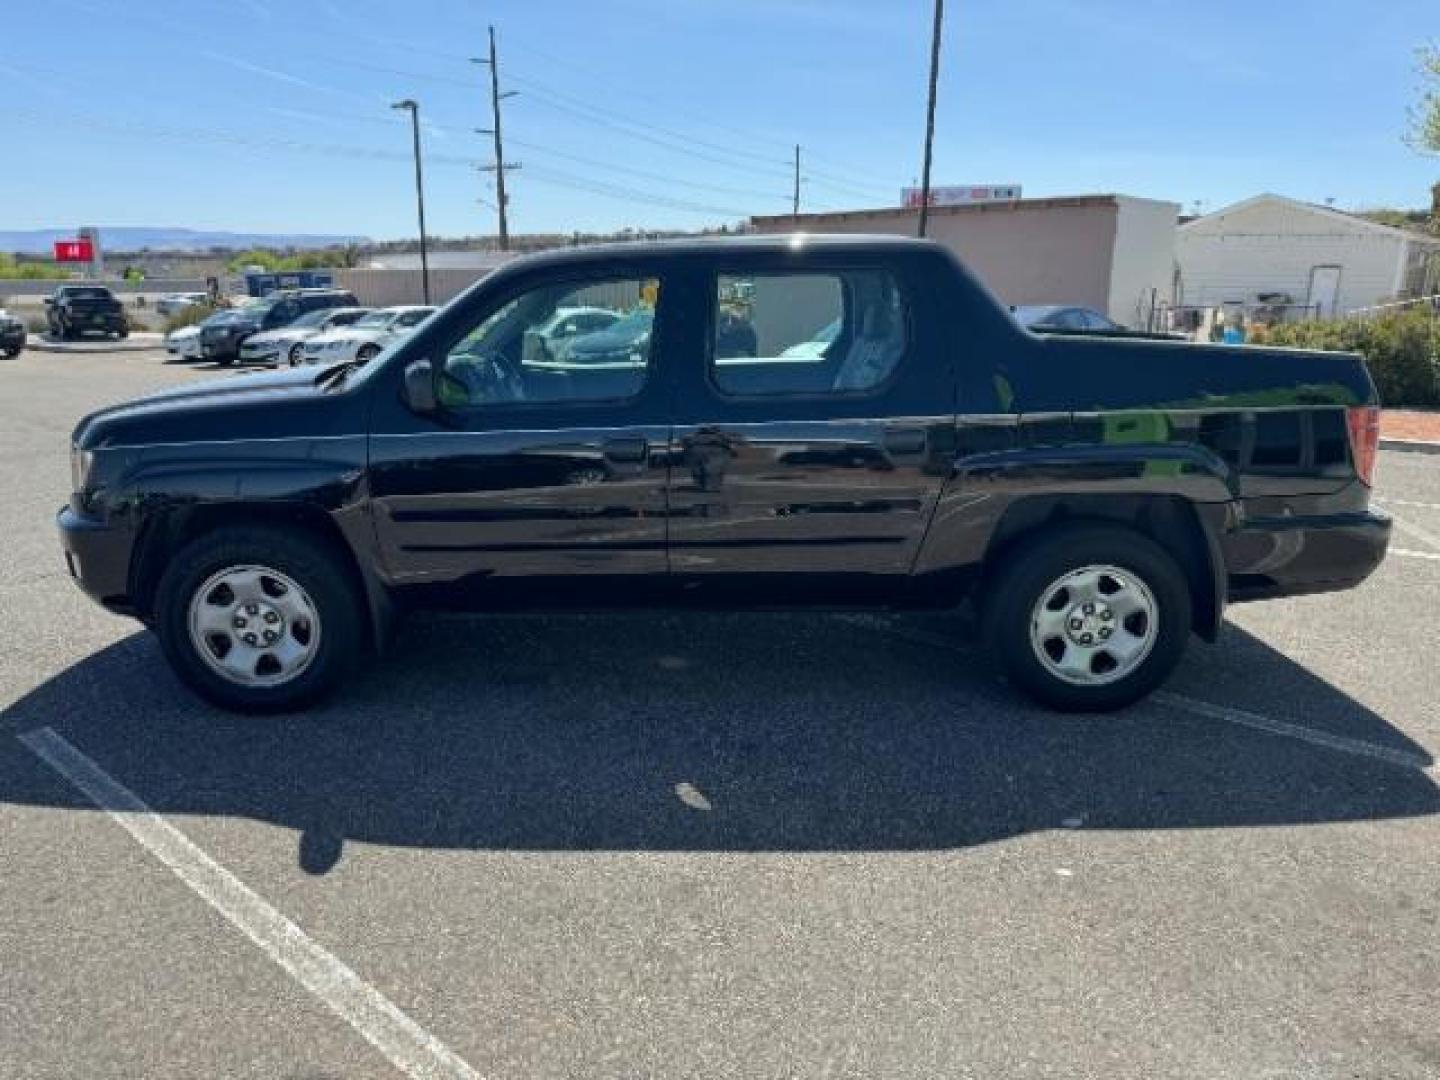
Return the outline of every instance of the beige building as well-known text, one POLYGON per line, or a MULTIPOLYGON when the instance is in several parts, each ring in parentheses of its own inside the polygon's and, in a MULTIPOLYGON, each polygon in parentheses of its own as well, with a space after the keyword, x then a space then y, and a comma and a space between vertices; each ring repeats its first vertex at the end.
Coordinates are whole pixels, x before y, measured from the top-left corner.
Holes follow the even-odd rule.
MULTIPOLYGON (((1175 234, 1180 208, 1178 204, 1118 195, 1025 199, 1008 202, 932 207, 929 217, 928 236, 950 247, 1007 305, 1063 303, 1091 307, 1132 328, 1147 326, 1153 310, 1167 306, 1173 291, 1175 234)), ((916 235, 918 210, 889 208, 831 213, 752 217, 752 228, 760 232, 870 233, 916 235)))

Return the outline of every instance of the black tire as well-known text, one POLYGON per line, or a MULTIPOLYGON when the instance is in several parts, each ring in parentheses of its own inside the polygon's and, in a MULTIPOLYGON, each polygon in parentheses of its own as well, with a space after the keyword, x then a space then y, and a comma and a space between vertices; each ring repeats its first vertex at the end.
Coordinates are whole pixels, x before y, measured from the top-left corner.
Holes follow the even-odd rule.
POLYGON ((297 343, 292 345, 288 352, 288 358, 289 366, 293 368, 300 366, 303 353, 303 343, 297 343))
POLYGON ((372 344, 367 344, 360 347, 356 353, 356 359, 358 363, 363 364, 367 363, 382 351, 379 346, 372 344))
POLYGON ((1172 557, 1150 539, 1126 528, 1096 524, 1076 524, 1046 531, 1009 553, 986 588, 982 608, 982 626, 988 650, 1013 684, 1043 705, 1065 712, 1104 712, 1124 708, 1147 695, 1166 681, 1183 654, 1191 630, 1192 604, 1187 578, 1172 557), (1067 573, 1091 566, 1111 566, 1135 576, 1150 592, 1155 608, 1156 633, 1149 651, 1128 674, 1111 682, 1081 685, 1064 680, 1041 661, 1031 637, 1031 620, 1047 590, 1067 573))
POLYGON ((224 355, 226 356, 217 357, 216 362, 219 366, 226 367, 234 366, 237 358, 233 355, 224 355))
POLYGON ((287 531, 262 527, 226 527, 195 539, 172 558, 159 584, 150 622, 176 675, 197 694, 222 708, 244 713, 270 713, 296 711, 317 702, 336 689, 351 673, 363 650, 365 617, 358 589, 336 552, 321 540, 301 530, 287 531), (232 681, 216 672, 199 653, 189 631, 190 604, 197 591, 217 573, 229 567, 252 565, 273 569, 289 577, 304 590, 319 615, 319 640, 309 664, 288 682, 266 686, 251 686, 232 681))
POLYGON ((12 359, 20 355, 22 350, 18 348, 5 349, 5 356, 12 359))
POLYGON ((128 328, 123 328, 116 331, 117 339, 122 340, 127 339, 129 335, 129 331, 128 328))

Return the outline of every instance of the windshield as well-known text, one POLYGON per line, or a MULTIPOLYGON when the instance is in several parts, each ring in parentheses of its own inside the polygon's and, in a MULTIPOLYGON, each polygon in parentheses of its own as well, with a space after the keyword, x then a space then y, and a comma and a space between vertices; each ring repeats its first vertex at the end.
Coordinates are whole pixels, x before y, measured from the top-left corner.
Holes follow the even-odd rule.
POLYGON ((354 325, 357 329, 368 328, 382 328, 388 325, 397 315, 392 312, 373 312, 358 320, 354 325))
POLYGON ((653 309, 647 308, 640 308, 623 317, 602 332, 623 337, 638 335, 649 329, 653 323, 654 315, 653 309))
POLYGON ((330 313, 328 310, 322 309, 308 312, 298 318, 291 323, 291 327, 312 327, 321 325, 330 313))
POLYGON ((1055 316, 1061 309, 1057 307, 1048 305, 1022 305, 1014 308, 1012 313, 1016 320, 1027 326, 1045 322, 1046 320, 1055 316))
POLYGON ((97 287, 67 287, 63 294, 72 299, 108 299, 112 297, 108 289, 97 287))

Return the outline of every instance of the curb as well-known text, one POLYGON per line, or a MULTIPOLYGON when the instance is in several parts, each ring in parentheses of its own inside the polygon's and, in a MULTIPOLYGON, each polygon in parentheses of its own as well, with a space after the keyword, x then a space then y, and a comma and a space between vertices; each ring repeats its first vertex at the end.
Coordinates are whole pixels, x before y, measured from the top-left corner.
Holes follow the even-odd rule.
POLYGON ((1440 442, 1381 438, 1379 448, 1383 450, 1418 453, 1435 455, 1440 453, 1440 442))
POLYGON ((164 335, 139 332, 121 340, 58 342, 36 334, 27 335, 26 351, 78 354, 125 352, 148 352, 164 349, 164 335))

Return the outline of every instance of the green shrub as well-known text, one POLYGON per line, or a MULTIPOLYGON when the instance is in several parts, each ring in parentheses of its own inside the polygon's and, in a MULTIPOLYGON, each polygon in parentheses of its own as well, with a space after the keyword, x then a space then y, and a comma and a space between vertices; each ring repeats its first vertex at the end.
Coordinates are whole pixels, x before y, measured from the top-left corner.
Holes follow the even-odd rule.
POLYGON ((198 324, 213 314, 215 309, 209 303, 203 303, 188 306, 167 317, 165 321, 164 329, 166 333, 188 326, 198 324))
POLYGON ((1356 352, 1363 356, 1387 407, 1440 408, 1440 314, 1420 306, 1408 310, 1391 312, 1371 319, 1277 324, 1263 334, 1265 344, 1302 348, 1356 352))

